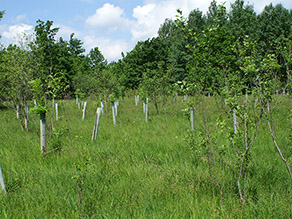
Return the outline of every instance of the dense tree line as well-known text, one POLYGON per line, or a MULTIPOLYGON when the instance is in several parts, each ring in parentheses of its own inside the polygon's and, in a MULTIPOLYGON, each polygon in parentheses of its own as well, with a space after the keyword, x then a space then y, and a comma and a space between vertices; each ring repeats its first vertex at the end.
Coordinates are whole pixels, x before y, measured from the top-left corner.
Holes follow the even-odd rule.
POLYGON ((85 50, 80 39, 75 38, 73 32, 70 36, 70 39, 67 41, 62 38, 56 39, 56 35, 59 29, 57 28, 52 28, 53 21, 45 21, 38 20, 35 29, 34 36, 25 35, 19 38, 18 45, 9 44, 6 48, 2 47, 0 54, 0 68, 1 100, 11 100, 16 103, 22 103, 32 99, 41 99, 34 96, 33 85, 38 80, 39 86, 39 95, 48 99, 57 97, 60 98, 74 96, 82 96, 97 93, 102 87, 107 86, 105 81, 110 79, 104 76, 105 72, 110 71, 110 66, 105 59, 97 47, 90 50, 89 55, 84 55, 85 50))
POLYGON ((224 5, 217 5, 216 1, 212 1, 208 11, 205 15, 198 9, 193 10, 187 18, 181 17, 182 12, 178 10, 177 20, 166 19, 159 29, 157 37, 138 43, 134 49, 126 55, 122 61, 124 66, 123 71, 127 79, 123 83, 128 88, 136 89, 143 83, 143 73, 154 69, 159 70, 158 63, 165 62, 164 74, 168 75, 170 84, 173 84, 178 81, 185 81, 196 86, 201 86, 202 91, 219 92, 231 77, 236 77, 239 81, 244 82, 246 87, 253 87, 254 75, 247 75, 242 69, 245 57, 250 56, 253 52, 255 64, 260 65, 256 60, 261 60, 268 55, 273 55, 278 63, 281 67, 275 74, 280 87, 286 86, 288 74, 291 68, 291 57, 290 53, 291 43, 291 37, 292 11, 285 8, 280 4, 274 5, 267 5, 260 14, 256 14, 252 6, 245 4, 243 0, 236 0, 231 6, 228 12, 224 5))
MULTIPOLYGON (((260 14, 256 14, 252 6, 245 4, 243 0, 236 0, 227 11, 224 5, 217 5, 216 1, 212 1, 206 14, 202 13, 199 9, 194 9, 185 19, 179 9, 176 20, 166 19, 159 29, 157 37, 138 42, 135 47, 120 60, 116 62, 108 63, 98 48, 94 48, 86 55, 81 41, 72 34, 67 42, 64 38, 55 39, 59 28, 52 28, 53 22, 38 20, 35 29, 34 37, 24 36, 20 41, 19 45, 11 45, 0 50, 0 75, 1 100, 12 100, 16 102, 23 102, 33 97, 32 86, 30 82, 38 78, 41 84, 43 94, 47 98, 91 95, 106 98, 112 93, 116 96, 124 94, 125 90, 139 90, 146 96, 153 95, 154 100, 157 92, 169 95, 172 87, 178 82, 187 84, 205 92, 221 93, 223 87, 230 83, 230 79, 239 81, 246 87, 243 91, 253 87, 256 73, 248 74, 246 70, 248 56, 258 70, 262 60, 270 54, 280 66, 273 76, 279 87, 288 89, 286 85, 290 80, 292 35, 291 29, 292 17, 292 11, 285 8, 280 4, 274 5, 267 5, 260 14)), ((0 12, 0 19, 4 13, 0 12)))

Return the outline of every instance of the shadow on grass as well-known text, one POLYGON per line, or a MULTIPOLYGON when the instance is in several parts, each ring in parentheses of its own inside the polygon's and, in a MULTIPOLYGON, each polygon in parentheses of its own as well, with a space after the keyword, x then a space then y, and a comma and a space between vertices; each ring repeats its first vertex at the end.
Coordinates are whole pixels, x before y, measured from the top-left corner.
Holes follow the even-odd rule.
POLYGON ((4 110, 2 111, 12 109, 10 106, 4 104, 0 104, 0 110, 4 110))

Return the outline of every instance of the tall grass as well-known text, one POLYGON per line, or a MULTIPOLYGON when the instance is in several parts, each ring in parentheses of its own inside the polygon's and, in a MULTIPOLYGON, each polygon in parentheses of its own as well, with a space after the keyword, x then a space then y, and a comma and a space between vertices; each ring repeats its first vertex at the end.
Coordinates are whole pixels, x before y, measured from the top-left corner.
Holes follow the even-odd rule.
MULTIPOLYGON (((59 121, 55 121, 55 137, 50 135, 48 127, 48 151, 53 150, 45 156, 41 154, 38 135, 35 130, 39 128, 39 119, 37 115, 30 114, 30 132, 21 131, 20 123, 12 109, 3 107, 0 111, 0 161, 8 194, 0 196, 0 218, 78 218, 80 213, 81 218, 213 218, 217 217, 238 218, 292 218, 291 194, 292 190, 291 182, 285 168, 275 150, 265 122, 262 120, 256 140, 251 152, 251 158, 247 188, 248 200, 244 208, 240 202, 236 181, 230 171, 236 171, 236 167, 228 169, 222 165, 218 167, 218 176, 223 188, 224 207, 220 202, 220 196, 215 187, 213 194, 208 168, 208 162, 206 158, 197 159, 194 149, 189 143, 190 122, 183 112, 185 105, 181 100, 168 102, 167 111, 157 115, 150 102, 150 121, 146 124, 141 101, 136 107, 134 97, 125 98, 125 104, 120 103, 116 126, 113 125, 111 112, 101 115, 100 126, 96 143, 91 141, 96 109, 95 100, 88 100, 86 119, 82 122, 82 113, 73 100, 59 101, 59 121), (68 140, 67 123, 68 123, 74 152, 76 156, 76 163, 73 162, 72 149, 68 140), (76 180, 81 187, 81 202, 79 211, 76 180), (74 164, 77 170, 77 178, 74 173, 74 164)), ((290 126, 288 116, 292 101, 285 97, 275 112, 274 118, 276 135, 281 145, 287 146, 290 126)), ((227 116, 224 107, 219 105, 215 97, 207 98, 207 113, 210 131, 214 137, 215 150, 219 149, 227 140, 219 137, 216 121, 219 115, 227 116)), ((203 131, 202 109, 197 105, 195 116, 195 132, 203 131)), ((220 157, 229 155, 220 154, 217 163, 221 162, 220 157)))

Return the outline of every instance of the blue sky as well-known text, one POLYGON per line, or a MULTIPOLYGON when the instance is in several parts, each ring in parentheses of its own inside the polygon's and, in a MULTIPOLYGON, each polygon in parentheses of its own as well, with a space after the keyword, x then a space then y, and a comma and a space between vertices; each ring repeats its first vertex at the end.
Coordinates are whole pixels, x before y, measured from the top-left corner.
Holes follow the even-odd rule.
MULTIPOLYGON (((5 10, 5 14, 0 23, 0 34, 2 37, 0 43, 7 45, 10 43, 18 43, 23 35, 23 31, 27 34, 32 34, 37 20, 40 19, 44 21, 49 20, 54 21, 54 26, 60 28, 58 35, 67 40, 73 31, 76 37, 84 42, 84 46, 87 52, 92 48, 98 46, 107 60, 112 61, 121 58, 121 52, 125 53, 131 50, 139 40, 145 40, 156 35, 159 28, 166 18, 174 18, 176 14, 176 9, 181 8, 186 16, 192 10, 198 8, 205 13, 210 5, 211 0, 113 0, 16 0, 1 0, 0 6, 0 10, 5 10)), ((281 3, 288 9, 292 9, 292 0, 249 0, 248 3, 253 5, 256 12, 261 12, 265 5, 281 3)), ((235 1, 225 0, 227 8, 235 1)), ((218 3, 223 2, 218 0, 218 3)))

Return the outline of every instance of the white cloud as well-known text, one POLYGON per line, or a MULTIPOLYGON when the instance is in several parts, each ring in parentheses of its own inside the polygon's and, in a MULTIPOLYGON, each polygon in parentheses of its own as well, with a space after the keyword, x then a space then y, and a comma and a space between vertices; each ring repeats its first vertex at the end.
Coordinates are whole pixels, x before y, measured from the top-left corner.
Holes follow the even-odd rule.
POLYGON ((124 14, 124 10, 117 6, 112 5, 112 4, 107 3, 103 5, 103 7, 97 9, 94 15, 91 16, 86 19, 86 24, 90 27, 101 29, 106 29, 111 32, 115 31, 119 29, 127 29, 130 25, 130 20, 126 18, 124 14))
POLYGON ((16 24, 18 25, 14 25, 7 27, 9 28, 2 33, 3 38, 6 38, 6 41, 8 41, 16 43, 23 38, 24 34, 29 35, 33 34, 34 28, 33 26, 25 24, 16 24))
POLYGON ((290 0, 264 0, 258 1, 252 0, 254 1, 249 1, 249 5, 250 4, 254 6, 254 9, 257 13, 261 13, 263 11, 264 7, 270 4, 271 2, 274 6, 281 3, 285 8, 290 9, 292 8, 292 1, 290 0))
POLYGON ((59 24, 55 24, 54 23, 53 28, 59 28, 59 30, 57 34, 57 37, 61 37, 66 40, 68 40, 69 39, 71 34, 74 33, 75 35, 73 36, 78 38, 83 35, 79 32, 81 31, 76 30, 76 29, 65 25, 59 24))
POLYGON ((17 23, 21 22, 28 21, 28 19, 26 15, 27 14, 22 14, 17 16, 16 15, 15 22, 17 23))
POLYGON ((166 18, 174 19, 177 14, 176 10, 179 8, 183 11, 184 16, 187 16, 193 9, 200 8, 203 12, 207 11, 208 7, 210 4, 211 0, 205 1, 183 0, 165 0, 161 1, 153 0, 146 0, 144 6, 138 6, 133 9, 133 16, 136 20, 136 21, 131 30, 132 36, 132 41, 143 40, 153 37, 156 35, 159 28, 166 18))
POLYGON ((101 52, 105 58, 109 61, 113 61, 118 59, 121 58, 121 52, 129 51, 128 50, 129 48, 128 43, 122 40, 115 40, 108 38, 101 37, 97 37, 93 35, 88 35, 84 37, 84 45, 86 49, 86 52, 89 52, 91 48, 98 47, 101 52))

